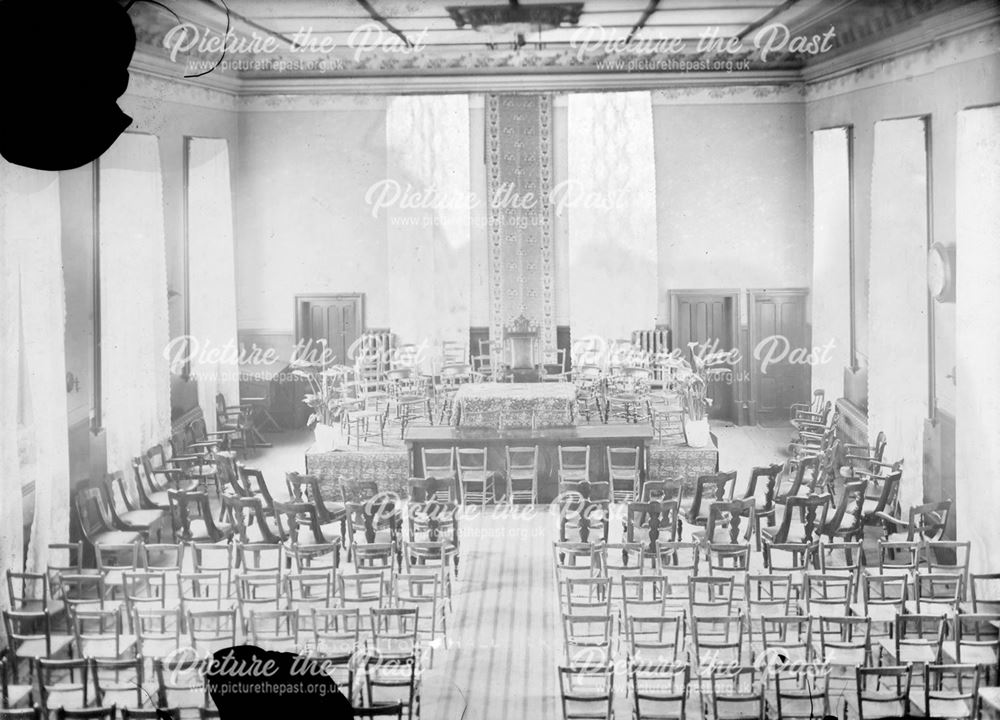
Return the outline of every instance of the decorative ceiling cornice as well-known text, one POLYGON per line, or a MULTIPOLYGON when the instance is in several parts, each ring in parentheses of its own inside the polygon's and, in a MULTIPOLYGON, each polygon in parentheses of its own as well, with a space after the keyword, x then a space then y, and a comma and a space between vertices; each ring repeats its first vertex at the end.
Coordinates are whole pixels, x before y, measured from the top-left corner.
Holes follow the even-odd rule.
POLYGON ((860 64, 841 68, 829 68, 815 79, 805 79, 805 98, 811 101, 926 75, 948 66, 1000 54, 1000 22, 992 22, 955 33, 944 34, 936 39, 912 46, 907 45, 890 54, 883 54, 880 59, 866 61, 860 64))

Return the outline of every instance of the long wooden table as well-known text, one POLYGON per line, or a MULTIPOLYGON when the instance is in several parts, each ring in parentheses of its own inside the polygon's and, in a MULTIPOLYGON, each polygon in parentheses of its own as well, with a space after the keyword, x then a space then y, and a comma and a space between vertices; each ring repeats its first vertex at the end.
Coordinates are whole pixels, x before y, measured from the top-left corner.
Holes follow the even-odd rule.
POLYGON ((504 495, 505 447, 538 445, 539 449, 539 503, 551 502, 558 494, 558 445, 590 446, 590 481, 606 480, 608 476, 606 447, 638 447, 640 451, 640 469, 644 480, 650 443, 654 435, 650 424, 631 424, 586 425, 535 429, 506 429, 499 432, 495 429, 457 428, 450 426, 421 426, 408 429, 404 438, 409 452, 410 476, 423 478, 422 449, 455 447, 486 448, 488 468, 497 474, 497 495, 504 495))

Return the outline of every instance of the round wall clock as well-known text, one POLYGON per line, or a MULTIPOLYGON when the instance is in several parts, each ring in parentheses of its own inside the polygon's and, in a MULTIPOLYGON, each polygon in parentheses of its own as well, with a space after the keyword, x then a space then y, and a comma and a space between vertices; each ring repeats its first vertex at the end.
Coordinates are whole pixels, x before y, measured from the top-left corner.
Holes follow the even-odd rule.
POLYGON ((934 298, 940 302, 950 301, 954 299, 955 284, 955 275, 954 252, 953 248, 935 242, 929 250, 927 275, 929 291, 934 298))

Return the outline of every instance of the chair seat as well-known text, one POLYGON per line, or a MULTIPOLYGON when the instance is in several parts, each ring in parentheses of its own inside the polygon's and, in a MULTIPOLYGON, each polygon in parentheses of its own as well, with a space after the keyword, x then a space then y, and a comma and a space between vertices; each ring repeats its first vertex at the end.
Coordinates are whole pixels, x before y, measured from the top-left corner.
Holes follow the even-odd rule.
POLYGON ((958 659, 958 650, 954 641, 947 641, 942 646, 942 653, 947 663, 957 663, 983 665, 996 665, 998 662, 998 654, 995 648, 987 646, 967 645, 963 645, 961 649, 961 660, 958 659))
POLYGON ((893 659, 893 661, 901 664, 912 663, 919 664, 917 663, 927 664, 937 662, 937 655, 936 648, 930 644, 902 644, 899 649, 900 657, 895 657, 896 650, 894 642, 895 641, 885 638, 879 640, 879 644, 885 654, 893 659))
POLYGON ((136 645, 136 637, 132 635, 121 635, 117 640, 112 633, 109 637, 83 639, 79 650, 81 657, 106 658, 116 659, 130 656, 136 645))
POLYGON ((129 526, 146 528, 151 527, 167 515, 161 510, 156 509, 152 510, 136 510, 119 513, 119 517, 122 522, 129 526))
POLYGON ((147 494, 148 500, 154 505, 163 510, 169 510, 169 497, 167 491, 156 491, 147 494))
POLYGON ((60 655, 71 647, 74 640, 73 636, 67 635, 56 635, 54 634, 50 636, 51 654, 47 653, 46 648, 46 643, 44 637, 33 638, 25 640, 19 644, 15 652, 15 656, 29 658, 41 658, 54 657, 60 655))
POLYGON ((307 545, 317 543, 332 543, 340 538, 340 526, 339 522, 332 522, 318 526, 323 538, 322 540, 316 538, 311 526, 305 525, 300 525, 298 529, 296 540, 297 544, 307 545))
MULTIPOLYGON (((929 707, 930 713, 929 717, 936 718, 960 718, 971 717, 971 701, 955 697, 948 697, 946 692, 936 691, 930 698, 929 707)), ((924 698, 922 693, 911 693, 911 703, 916 707, 923 707, 924 698)))
POLYGON ((871 604, 867 608, 861 603, 852 603, 851 610, 853 614, 859 617, 869 617, 872 622, 883 623, 890 623, 894 622, 899 613, 897 605, 883 604, 871 604))
MULTIPOLYGON (((214 539, 210 537, 205 520, 200 518, 190 520, 189 526, 191 536, 190 540, 195 542, 207 540, 214 541, 214 539)), ((219 522, 215 522, 215 526, 222 535, 228 535, 232 533, 232 525, 227 523, 219 522)))
POLYGON ((330 501, 324 501, 323 505, 327 512, 337 518, 342 515, 346 515, 346 505, 345 503, 330 501))
POLYGON ((116 530, 109 530, 95 535, 92 539, 95 545, 124 545, 133 544, 142 539, 142 535, 138 532, 134 531, 116 530))
POLYGON ((185 642, 172 639, 165 639, 156 638, 152 639, 144 639, 141 644, 141 650, 143 658, 160 659, 164 658, 177 651, 179 644, 185 642))
MULTIPOLYGON (((862 701, 863 707, 863 715, 866 720, 895 720, 907 716, 909 702, 897 701, 876 701, 865 699, 862 701)), ((851 711, 849 716, 859 717, 857 698, 847 693, 843 698, 851 711)))
POLYGON ((354 541, 355 545, 362 547, 366 545, 388 545, 393 540, 392 531, 387 528, 382 530, 376 530, 374 534, 374 538, 369 542, 365 536, 363 531, 356 531, 354 541))
POLYGON ((9 685, 7 688, 8 694, 7 698, 9 707, 14 708, 24 707, 28 706, 28 701, 33 689, 33 685, 9 685))

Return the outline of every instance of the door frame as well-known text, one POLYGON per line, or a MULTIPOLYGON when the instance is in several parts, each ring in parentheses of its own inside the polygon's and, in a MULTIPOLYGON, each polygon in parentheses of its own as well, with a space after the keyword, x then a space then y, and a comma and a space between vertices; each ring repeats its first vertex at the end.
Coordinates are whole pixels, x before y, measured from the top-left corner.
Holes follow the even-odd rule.
MULTIPOLYGON (((314 300, 357 300, 355 320, 359 331, 359 336, 364 334, 367 329, 365 325, 365 294, 358 292, 352 293, 307 293, 294 295, 294 316, 295 336, 294 341, 296 345, 302 340, 302 319, 300 311, 302 303, 314 300)), ((343 359, 346 365, 346 358, 343 359)))
MULTIPOLYGON (((760 297, 784 297, 795 296, 803 298, 803 312, 805 344, 812 348, 812 328, 809 318, 809 305, 810 299, 809 288, 798 287, 796 288, 751 288, 746 290, 747 298, 748 347, 745 359, 748 365, 749 387, 748 409, 750 424, 758 425, 758 415, 759 367, 753 355, 759 341, 754 321, 756 305, 760 297)), ((811 387, 811 366, 807 366, 806 381, 806 388, 811 387)), ((807 398, 810 393, 806 392, 807 398)))
POLYGON ((698 288, 694 289, 676 289, 667 291, 672 347, 676 340, 678 325, 678 300, 680 296, 711 297, 722 297, 732 301, 732 316, 730 320, 730 331, 733 348, 739 351, 741 360, 733 369, 734 379, 731 397, 730 420, 733 424, 742 424, 743 414, 740 410, 746 395, 742 379, 745 354, 740 332, 741 304, 741 290, 732 288, 698 288))

